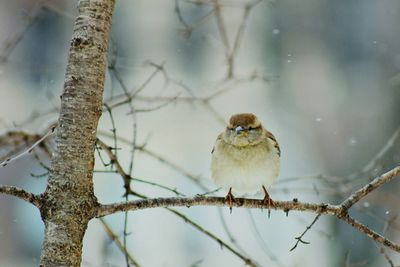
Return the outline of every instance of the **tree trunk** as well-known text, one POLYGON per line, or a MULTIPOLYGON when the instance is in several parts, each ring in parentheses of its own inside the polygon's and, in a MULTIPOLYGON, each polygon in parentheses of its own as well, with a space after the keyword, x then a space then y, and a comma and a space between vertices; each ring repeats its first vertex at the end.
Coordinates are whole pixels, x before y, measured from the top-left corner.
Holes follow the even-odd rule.
POLYGON ((79 13, 75 21, 73 36, 71 42, 63 92, 61 96, 61 108, 56 135, 56 150, 53 156, 47 188, 42 196, 41 214, 45 225, 45 235, 41 258, 41 266, 80 266, 82 250, 82 242, 89 220, 94 217, 98 203, 93 190, 93 183, 94 151, 98 121, 102 112, 102 101, 107 59, 108 40, 114 4, 114 0, 80 0, 78 4, 79 13))

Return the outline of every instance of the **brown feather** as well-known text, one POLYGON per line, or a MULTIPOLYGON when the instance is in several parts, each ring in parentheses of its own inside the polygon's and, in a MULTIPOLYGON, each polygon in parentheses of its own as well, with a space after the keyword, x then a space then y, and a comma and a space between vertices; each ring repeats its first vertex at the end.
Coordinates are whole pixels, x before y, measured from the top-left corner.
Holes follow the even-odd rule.
POLYGON ((257 119, 255 115, 250 113, 244 113, 242 114, 236 114, 231 117, 229 121, 230 127, 243 126, 241 127, 251 126, 249 125, 255 126, 257 119))
POLYGON ((279 157, 281 154, 281 153, 279 145, 275 137, 272 133, 267 130, 265 130, 267 137, 273 141, 274 143, 274 147, 277 149, 279 157))

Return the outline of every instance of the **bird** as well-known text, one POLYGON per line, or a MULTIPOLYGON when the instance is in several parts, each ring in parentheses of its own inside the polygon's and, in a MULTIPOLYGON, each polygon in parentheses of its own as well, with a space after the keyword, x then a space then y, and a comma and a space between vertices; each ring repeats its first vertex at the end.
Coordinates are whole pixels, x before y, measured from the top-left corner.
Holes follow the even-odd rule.
POLYGON ((276 182, 280 169, 280 147, 275 137, 272 133, 265 129, 257 117, 251 113, 239 113, 231 116, 228 124, 223 132, 217 136, 216 142, 212 150, 211 169, 211 177, 216 185, 229 191, 225 198, 232 210, 232 205, 236 200, 232 192, 236 194, 244 195, 260 193, 261 189, 264 193, 263 203, 269 207, 274 207, 274 203, 268 193, 267 189, 276 182))

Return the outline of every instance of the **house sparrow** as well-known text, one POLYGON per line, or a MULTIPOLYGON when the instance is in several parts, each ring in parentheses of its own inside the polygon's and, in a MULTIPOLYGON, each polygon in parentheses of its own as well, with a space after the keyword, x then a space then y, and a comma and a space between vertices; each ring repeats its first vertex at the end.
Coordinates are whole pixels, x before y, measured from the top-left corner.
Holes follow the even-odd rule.
POLYGON ((211 174, 215 184, 229 190, 226 199, 231 206, 235 199, 232 192, 243 194, 254 194, 262 190, 264 191, 264 203, 269 206, 275 205, 266 190, 276 181, 280 168, 280 148, 273 134, 266 130, 255 115, 250 113, 234 114, 230 119, 225 131, 220 134, 212 151, 211 174))

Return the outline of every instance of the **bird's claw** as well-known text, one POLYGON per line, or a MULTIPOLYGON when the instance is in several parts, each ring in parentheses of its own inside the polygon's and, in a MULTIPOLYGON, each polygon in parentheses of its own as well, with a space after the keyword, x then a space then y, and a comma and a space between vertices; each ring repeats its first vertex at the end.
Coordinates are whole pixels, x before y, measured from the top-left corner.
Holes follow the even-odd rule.
POLYGON ((270 198, 266 196, 265 196, 263 200, 263 204, 269 207, 270 208, 275 208, 275 204, 273 200, 270 198))
POLYGON ((231 214, 232 212, 232 206, 234 202, 235 204, 236 200, 232 193, 232 188, 230 188, 228 193, 225 198, 225 201, 228 202, 230 211, 231 214))
POLYGON ((270 208, 275 208, 275 204, 273 200, 270 197, 265 187, 263 186, 262 186, 264 193, 263 204, 268 206, 270 208))

